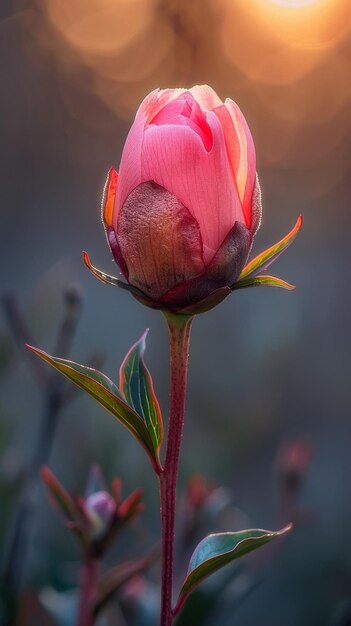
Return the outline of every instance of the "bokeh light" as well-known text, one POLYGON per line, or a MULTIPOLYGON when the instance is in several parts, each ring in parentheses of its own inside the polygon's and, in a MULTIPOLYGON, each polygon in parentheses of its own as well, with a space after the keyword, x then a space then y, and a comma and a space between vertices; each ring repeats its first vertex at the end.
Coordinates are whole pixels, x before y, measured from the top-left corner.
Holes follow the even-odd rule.
POLYGON ((323 3, 323 0, 267 0, 265 1, 269 2, 282 6, 289 8, 302 8, 312 4, 315 4, 322 1, 323 3))

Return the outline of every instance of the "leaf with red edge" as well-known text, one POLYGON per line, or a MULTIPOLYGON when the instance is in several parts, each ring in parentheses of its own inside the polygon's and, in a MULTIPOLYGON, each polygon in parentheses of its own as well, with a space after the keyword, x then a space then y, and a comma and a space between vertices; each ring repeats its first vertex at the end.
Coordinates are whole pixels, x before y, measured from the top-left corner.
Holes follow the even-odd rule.
POLYGON ((289 531, 292 527, 292 524, 277 532, 258 529, 253 529, 236 532, 230 532, 213 534, 206 537, 198 544, 190 560, 187 576, 182 586, 176 606, 173 611, 174 616, 178 613, 189 595, 203 580, 227 564, 244 555, 258 548, 289 531))
POLYGON ((259 276, 254 276, 244 279, 237 281, 234 285, 232 289, 233 291, 237 289, 256 286, 265 286, 281 288, 288 290, 294 290, 295 286, 287 282, 282 279, 272 276, 268 275, 257 275, 259 276))
POLYGON ((124 282, 113 276, 106 273, 92 265, 90 258, 87 252, 83 251, 82 255, 83 257, 83 261, 88 270, 98 279, 106 284, 108 284, 122 288, 133 292, 133 288, 129 284, 124 282))
POLYGON ((146 345, 146 338, 148 331, 147 329, 141 337, 132 347, 127 354, 120 368, 120 390, 128 403, 144 420, 149 431, 154 447, 156 456, 158 455, 163 438, 163 420, 159 404, 154 389, 151 375, 144 362, 144 356, 146 345))
POLYGON ((79 516, 79 510, 70 494, 66 490, 57 479, 48 467, 44 466, 40 471, 41 477, 47 489, 50 501, 54 508, 58 509, 63 515, 66 521, 73 523, 79 516))
POLYGON ((129 406, 122 396, 117 387, 106 375, 98 371, 75 362, 53 357, 43 351, 33 347, 28 346, 33 352, 60 372, 81 388, 86 391, 99 403, 105 408, 120 422, 129 430, 144 448, 148 454, 154 468, 157 473, 160 469, 159 459, 155 453, 154 444, 146 424, 130 405, 129 406))
POLYGON ((269 266, 280 256, 295 239, 302 225, 302 216, 300 215, 293 229, 283 238, 275 244, 257 256, 246 265, 239 276, 238 280, 236 284, 233 285, 232 288, 237 288, 237 283, 239 282, 244 279, 251 278, 257 275, 259 272, 266 271, 269 266))

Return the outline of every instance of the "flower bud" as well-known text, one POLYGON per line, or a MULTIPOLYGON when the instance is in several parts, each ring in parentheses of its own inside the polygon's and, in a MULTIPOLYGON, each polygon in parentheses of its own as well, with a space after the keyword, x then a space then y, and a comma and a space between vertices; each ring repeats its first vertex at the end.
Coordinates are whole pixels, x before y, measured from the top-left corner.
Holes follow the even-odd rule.
POLYGON ((103 217, 108 240, 114 257, 129 284, 145 297, 147 303, 176 311, 195 305, 217 292, 226 295, 244 267, 252 244, 253 237, 259 227, 261 210, 259 185, 257 180, 255 150, 250 130, 238 106, 229 98, 223 103, 210 86, 203 85, 185 89, 155 90, 145 98, 140 106, 124 147, 119 176, 115 170, 110 171, 103 209, 103 217))
POLYGON ((84 500, 84 511, 91 525, 91 534, 94 539, 100 538, 109 528, 116 511, 116 503, 112 496, 107 491, 100 491, 95 493, 94 493, 84 500))

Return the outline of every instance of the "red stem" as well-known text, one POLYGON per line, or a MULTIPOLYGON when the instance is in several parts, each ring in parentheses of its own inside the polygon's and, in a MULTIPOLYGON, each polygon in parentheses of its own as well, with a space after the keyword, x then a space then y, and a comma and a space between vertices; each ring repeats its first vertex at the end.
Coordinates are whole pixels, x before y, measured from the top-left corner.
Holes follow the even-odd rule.
POLYGON ((93 603, 96 592, 99 564, 98 560, 94 556, 88 555, 81 571, 80 590, 80 595, 76 626, 93 626, 94 622, 93 607, 93 603))
POLYGON ((170 341, 170 403, 167 448, 164 467, 164 471, 159 475, 161 509, 162 541, 162 576, 161 599, 161 626, 171 626, 173 622, 172 607, 172 593, 173 571, 175 513, 176 507, 176 492, 179 456, 183 428, 190 335, 192 317, 167 316, 170 341))

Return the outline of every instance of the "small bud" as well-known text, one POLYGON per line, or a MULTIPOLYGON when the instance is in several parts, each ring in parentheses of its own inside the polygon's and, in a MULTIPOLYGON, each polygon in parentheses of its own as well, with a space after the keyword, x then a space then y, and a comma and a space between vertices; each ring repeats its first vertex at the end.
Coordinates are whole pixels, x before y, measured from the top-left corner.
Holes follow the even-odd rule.
POLYGON ((101 538, 110 526, 116 510, 116 505, 115 501, 110 494, 105 491, 102 491, 91 494, 84 502, 84 511, 91 524, 91 534, 94 539, 98 539, 101 538))

